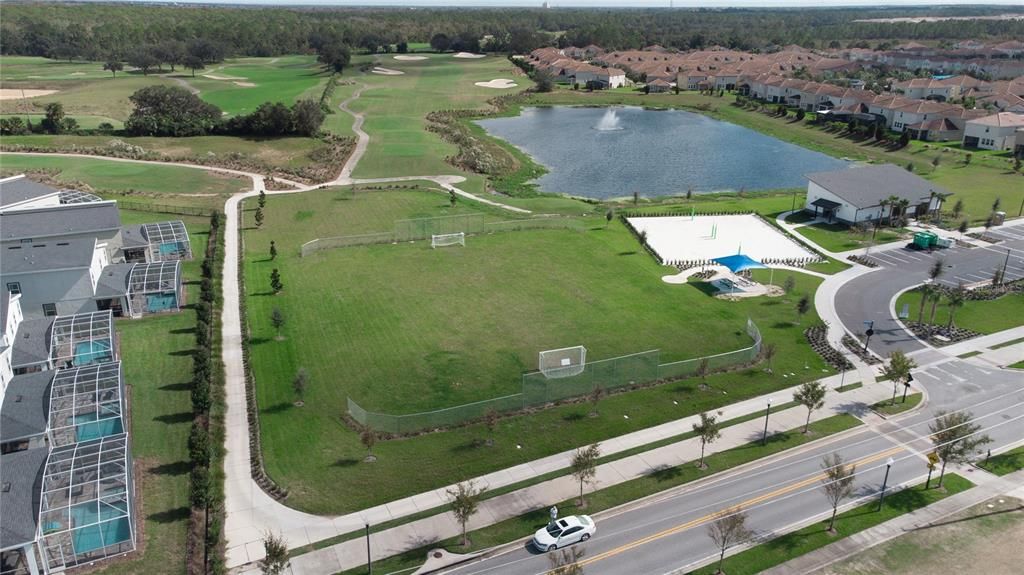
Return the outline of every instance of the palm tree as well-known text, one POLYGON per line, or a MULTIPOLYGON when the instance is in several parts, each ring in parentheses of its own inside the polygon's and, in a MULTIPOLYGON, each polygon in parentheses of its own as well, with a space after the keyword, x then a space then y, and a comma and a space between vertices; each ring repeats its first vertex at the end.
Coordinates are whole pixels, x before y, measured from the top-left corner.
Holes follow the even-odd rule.
MULTIPOLYGON (((881 209, 879 216, 879 221, 881 221, 885 214, 887 208, 890 204, 890 199, 886 198, 879 201, 879 205, 881 209)), ((876 228, 877 230, 877 225, 876 228)))
POLYGON ((898 207, 900 203, 900 198, 895 195, 891 195, 888 199, 889 208, 888 219, 888 225, 892 228, 894 215, 896 214, 898 207))
POLYGON ((933 263, 929 270, 929 281, 921 287, 922 296, 919 311, 919 324, 924 325, 923 318, 924 307, 930 297, 934 295, 937 289, 935 282, 944 272, 944 262, 941 258, 937 258, 933 263))
POLYGON ((902 225, 906 218, 905 216, 907 212, 910 202, 908 199, 900 199, 898 203, 899 207, 899 218, 898 222, 902 225))
POLYGON ((964 306, 966 300, 964 287, 963 289, 962 284, 955 289, 946 294, 949 312, 949 316, 947 326, 947 332, 954 326, 954 315, 956 310, 964 306))

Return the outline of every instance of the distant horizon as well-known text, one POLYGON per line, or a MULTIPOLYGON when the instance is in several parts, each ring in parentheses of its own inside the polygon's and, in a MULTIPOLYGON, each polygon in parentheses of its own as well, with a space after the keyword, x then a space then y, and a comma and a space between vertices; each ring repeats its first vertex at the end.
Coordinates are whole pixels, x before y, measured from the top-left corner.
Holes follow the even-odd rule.
MULTIPOLYGON (((984 2, 974 2, 959 0, 882 0, 873 2, 852 0, 547 0, 548 8, 670 8, 763 8, 767 9, 790 8, 876 8, 999 7, 1018 8, 1014 12, 1024 14, 1024 4, 1019 0, 988 0, 984 2)), ((522 8, 540 8, 545 0, 299 0, 295 1, 265 0, 77 0, 88 2, 105 3, 116 2, 138 4, 184 4, 296 7, 313 6, 336 7, 372 7, 447 8, 457 7, 522 8)))

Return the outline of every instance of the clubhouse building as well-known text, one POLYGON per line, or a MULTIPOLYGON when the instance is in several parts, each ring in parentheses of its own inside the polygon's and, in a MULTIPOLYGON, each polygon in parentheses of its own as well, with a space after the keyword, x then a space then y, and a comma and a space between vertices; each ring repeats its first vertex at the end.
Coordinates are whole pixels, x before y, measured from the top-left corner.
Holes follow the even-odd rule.
POLYGON ((894 216, 917 218, 940 210, 944 199, 952 194, 947 190, 892 164, 880 164, 832 171, 807 174, 808 184, 805 210, 829 221, 836 221, 852 225, 864 222, 875 222, 894 216))

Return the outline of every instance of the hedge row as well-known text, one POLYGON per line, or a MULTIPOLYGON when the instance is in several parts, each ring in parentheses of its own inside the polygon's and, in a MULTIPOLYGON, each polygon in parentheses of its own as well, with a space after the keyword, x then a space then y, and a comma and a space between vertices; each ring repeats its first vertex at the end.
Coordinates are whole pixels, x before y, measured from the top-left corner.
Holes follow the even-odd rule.
POLYGON ((219 278, 223 260, 222 214, 216 212, 211 216, 209 240, 201 267, 200 296, 197 305, 196 342, 191 389, 193 420, 188 442, 190 468, 190 498, 191 510, 187 559, 187 566, 189 575, 221 574, 226 572, 222 542, 222 531, 224 520, 224 505, 222 461, 223 455, 223 415, 224 409, 223 386, 224 379, 222 363, 216 359, 220 354, 220 287, 219 278))

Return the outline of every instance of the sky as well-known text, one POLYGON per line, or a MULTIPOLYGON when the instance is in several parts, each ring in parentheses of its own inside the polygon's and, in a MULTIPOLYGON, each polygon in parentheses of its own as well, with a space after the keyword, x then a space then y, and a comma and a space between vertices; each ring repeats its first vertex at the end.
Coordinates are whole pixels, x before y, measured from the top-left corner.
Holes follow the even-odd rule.
MULTIPOLYGON (((668 7, 671 1, 675 7, 806 7, 865 6, 923 6, 946 5, 1002 5, 1018 8, 1012 12, 1024 12, 1024 0, 985 0, 981 1, 961 0, 737 0, 548 0, 549 7, 668 7)), ((278 0, 185 0, 183 3, 265 5, 379 6, 515 6, 540 7, 544 0, 300 0, 296 1, 278 0)), ((144 2, 169 3, 169 0, 134 0, 144 2)))

